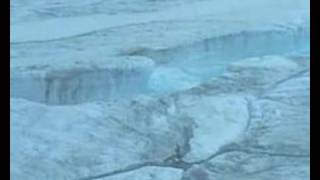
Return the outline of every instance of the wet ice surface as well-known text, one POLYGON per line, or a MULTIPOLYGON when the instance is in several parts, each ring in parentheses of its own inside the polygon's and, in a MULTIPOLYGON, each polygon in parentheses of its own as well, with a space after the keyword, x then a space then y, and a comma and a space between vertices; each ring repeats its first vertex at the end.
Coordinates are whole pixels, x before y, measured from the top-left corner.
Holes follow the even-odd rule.
POLYGON ((235 0, 223 1, 207 1, 179 0, 171 1, 137 0, 128 2, 120 0, 102 1, 31 1, 11 0, 11 39, 10 79, 11 107, 10 174, 12 179, 44 179, 167 180, 186 180, 281 179, 299 180, 309 179, 309 73, 309 44, 310 40, 309 3, 302 0, 259 1, 247 0, 240 3, 235 0))

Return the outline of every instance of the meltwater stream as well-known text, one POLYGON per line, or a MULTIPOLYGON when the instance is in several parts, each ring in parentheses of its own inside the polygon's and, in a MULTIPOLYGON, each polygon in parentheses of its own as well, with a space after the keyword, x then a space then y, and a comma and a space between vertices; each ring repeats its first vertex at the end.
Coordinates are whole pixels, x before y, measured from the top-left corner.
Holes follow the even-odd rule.
MULTIPOLYGON (((297 27, 299 28, 274 31, 249 31, 206 39, 189 45, 161 50, 147 50, 137 53, 132 57, 138 65, 133 68, 102 68, 98 70, 89 68, 84 70, 75 68, 66 70, 53 71, 42 75, 26 74, 11 77, 10 93, 12 97, 20 97, 34 101, 52 105, 75 104, 92 101, 103 100, 116 100, 133 98, 139 94, 160 95, 166 94, 196 86, 214 77, 222 74, 227 66, 231 63, 245 58, 269 55, 309 54, 310 44, 310 33, 309 27, 297 27)), ((132 60, 124 60, 124 62, 129 62, 132 60)))

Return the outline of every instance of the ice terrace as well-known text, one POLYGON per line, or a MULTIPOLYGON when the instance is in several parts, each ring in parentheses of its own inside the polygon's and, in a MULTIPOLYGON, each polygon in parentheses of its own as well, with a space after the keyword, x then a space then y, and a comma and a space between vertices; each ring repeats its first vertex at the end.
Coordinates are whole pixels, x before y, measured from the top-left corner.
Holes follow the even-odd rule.
MULTIPOLYGON (((310 31, 308 26, 299 26, 292 28, 288 28, 284 30, 268 30, 242 31, 238 33, 219 36, 202 40, 188 45, 172 47, 163 49, 148 49, 136 50, 110 60, 102 59, 95 60, 89 64, 84 61, 85 57, 76 58, 71 60, 62 59, 54 66, 49 66, 38 61, 36 65, 28 65, 21 69, 17 68, 19 72, 14 71, 11 75, 11 96, 23 98, 48 104, 75 104, 88 101, 117 99, 133 97, 138 94, 150 94, 157 95, 190 88, 195 86, 215 76, 222 74, 226 66, 232 62, 250 57, 269 55, 288 55, 292 54, 299 55, 308 54, 309 50, 309 41, 310 31)), ((31 62, 35 64, 35 59, 31 62)))

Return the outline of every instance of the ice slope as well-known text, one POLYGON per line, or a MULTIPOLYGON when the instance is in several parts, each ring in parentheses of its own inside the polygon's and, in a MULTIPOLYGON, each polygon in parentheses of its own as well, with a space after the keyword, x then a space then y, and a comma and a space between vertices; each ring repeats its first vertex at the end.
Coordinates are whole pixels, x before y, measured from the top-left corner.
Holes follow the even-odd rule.
POLYGON ((265 56, 267 57, 245 59, 231 65, 225 74, 202 85, 188 90, 157 98, 142 96, 130 102, 122 103, 89 103, 71 106, 49 106, 20 99, 11 98, 11 116, 10 127, 11 139, 10 143, 11 155, 11 178, 16 179, 107 179, 124 180, 128 178, 147 179, 169 179, 178 180, 186 178, 197 180, 205 178, 210 179, 232 179, 236 177, 243 179, 268 179, 273 178, 284 179, 288 178, 301 180, 308 179, 309 175, 309 75, 310 69, 309 60, 301 57, 287 58, 276 56, 265 56))

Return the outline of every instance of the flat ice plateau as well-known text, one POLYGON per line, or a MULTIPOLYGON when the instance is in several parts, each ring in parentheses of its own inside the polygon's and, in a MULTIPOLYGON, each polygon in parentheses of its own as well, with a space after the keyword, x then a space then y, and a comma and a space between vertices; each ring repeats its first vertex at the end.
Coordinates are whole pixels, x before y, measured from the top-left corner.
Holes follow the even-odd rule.
POLYGON ((233 180, 310 180, 310 174, 310 13, 309 2, 304 0, 229 0, 224 1, 212 0, 135 0, 131 1, 119 0, 49 0, 40 1, 26 0, 11 0, 10 47, 10 179, 15 180, 233 180))

